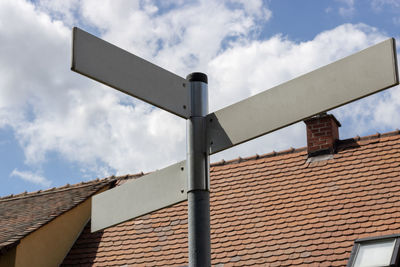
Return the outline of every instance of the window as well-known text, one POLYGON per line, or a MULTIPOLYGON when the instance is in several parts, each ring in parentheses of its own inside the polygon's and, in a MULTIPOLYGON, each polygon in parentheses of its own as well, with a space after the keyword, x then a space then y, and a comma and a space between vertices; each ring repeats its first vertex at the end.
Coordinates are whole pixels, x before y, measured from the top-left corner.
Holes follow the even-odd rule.
POLYGON ((347 267, 392 267, 399 266, 399 257, 400 235, 389 235, 391 236, 386 236, 367 238, 360 239, 356 240, 348 263, 347 267))

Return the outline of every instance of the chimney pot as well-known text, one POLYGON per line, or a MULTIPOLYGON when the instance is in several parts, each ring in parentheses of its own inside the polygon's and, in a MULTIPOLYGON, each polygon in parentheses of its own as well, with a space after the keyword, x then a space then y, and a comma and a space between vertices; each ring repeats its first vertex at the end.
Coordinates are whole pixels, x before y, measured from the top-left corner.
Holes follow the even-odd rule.
POLYGON ((336 147, 336 141, 339 140, 339 133, 338 129, 341 125, 333 115, 324 113, 322 113, 305 120, 304 121, 306 125, 307 133, 307 146, 308 156, 311 157, 320 155, 325 154, 334 154, 336 147))

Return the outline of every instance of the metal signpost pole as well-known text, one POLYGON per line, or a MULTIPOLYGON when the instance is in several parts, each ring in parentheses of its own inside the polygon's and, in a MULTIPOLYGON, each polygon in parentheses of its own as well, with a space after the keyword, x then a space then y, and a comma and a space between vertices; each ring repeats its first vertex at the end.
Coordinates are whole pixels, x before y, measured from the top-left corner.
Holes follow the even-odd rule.
POLYGON ((186 77, 190 84, 191 114, 187 122, 187 156, 188 178, 188 231, 189 253, 189 266, 197 266, 202 267, 211 265, 210 230, 210 222, 209 183, 209 152, 207 141, 206 116, 208 113, 208 95, 207 76, 202 73, 192 73, 186 77))

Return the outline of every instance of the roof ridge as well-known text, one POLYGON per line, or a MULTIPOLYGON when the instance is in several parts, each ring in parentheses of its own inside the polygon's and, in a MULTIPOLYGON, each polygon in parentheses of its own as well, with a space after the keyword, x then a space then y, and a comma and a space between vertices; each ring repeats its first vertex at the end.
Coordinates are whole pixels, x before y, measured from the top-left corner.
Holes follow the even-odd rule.
MULTIPOLYGON (((297 153, 308 150, 306 146, 305 147, 297 148, 292 147, 288 149, 277 152, 273 150, 274 151, 264 154, 260 155, 256 154, 255 155, 243 158, 241 157, 226 161, 223 158, 219 161, 210 164, 210 167, 217 166, 232 164, 238 163, 246 161, 253 160, 261 158, 267 158, 284 155, 289 154, 297 153)), ((360 141, 368 141, 388 137, 393 136, 400 135, 400 129, 395 130, 390 132, 383 133, 383 134, 378 132, 374 134, 362 137, 358 136, 351 138, 340 140, 338 141, 345 143, 355 142, 360 141)))
POLYGON ((301 152, 306 151, 307 147, 295 148, 291 147, 291 148, 277 152, 273 150, 272 152, 267 153, 260 155, 256 154, 252 156, 244 157, 245 158, 240 157, 230 160, 226 161, 223 159, 217 162, 212 163, 211 162, 210 167, 225 165, 233 164, 247 161, 259 159, 263 158, 267 158, 284 155, 288 154, 292 154, 301 152))
POLYGON ((338 140, 342 143, 347 143, 363 141, 369 141, 393 136, 400 135, 400 130, 398 129, 395 130, 390 132, 383 133, 377 132, 377 133, 361 137, 357 135, 356 137, 349 138, 341 140, 338 140))
POLYGON ((55 187, 44 190, 40 190, 31 192, 26 191, 18 194, 13 194, 0 197, 0 202, 4 202, 13 200, 26 198, 40 196, 57 192, 62 192, 68 190, 80 188, 90 186, 97 183, 100 184, 105 183, 109 183, 113 182, 117 180, 122 180, 129 179, 135 176, 142 176, 143 172, 140 173, 117 176, 113 175, 101 179, 97 178, 89 181, 84 182, 84 181, 74 184, 70 185, 69 183, 65 185, 59 187, 55 187))
POLYGON ((1 197, 0 198, 0 202, 24 198, 39 196, 57 192, 62 192, 68 190, 85 187, 88 186, 92 185, 96 183, 102 183, 110 181, 114 177, 112 176, 101 179, 99 179, 99 178, 85 182, 82 182, 70 185, 69 183, 63 186, 59 187, 55 187, 44 190, 41 190, 30 192, 25 191, 25 192, 17 194, 13 194, 1 197))
POLYGON ((377 132, 376 134, 368 135, 369 136, 359 137, 360 142, 361 141, 370 140, 380 138, 393 136, 400 135, 400 130, 398 129, 395 130, 390 132, 382 133, 377 132))

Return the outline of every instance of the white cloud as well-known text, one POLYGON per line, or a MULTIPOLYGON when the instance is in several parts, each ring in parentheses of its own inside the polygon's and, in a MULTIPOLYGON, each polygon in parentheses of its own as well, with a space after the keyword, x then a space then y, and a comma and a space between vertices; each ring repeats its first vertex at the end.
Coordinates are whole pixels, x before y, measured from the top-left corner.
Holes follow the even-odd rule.
MULTIPOLYGON (((100 176, 150 170, 163 167, 185 157, 185 121, 141 102, 125 96, 79 75, 70 72, 70 30, 62 23, 55 19, 57 10, 62 10, 62 2, 41 1, 38 7, 21 0, 15 1, 3 1, 0 5, 1 18, 11 25, 6 29, 0 28, 1 45, 7 56, 0 59, 0 86, 2 87, 0 101, 0 126, 9 125, 13 127, 17 138, 24 150, 27 164, 37 166, 46 161, 48 152, 55 151, 67 160, 82 164, 83 168, 96 171, 100 176)), ((251 1, 238 4, 237 8, 231 9, 221 1, 204 1, 188 3, 164 13, 157 14, 150 18, 158 10, 152 1, 139 2, 109 1, 99 6, 97 1, 82 1, 78 11, 86 21, 103 32, 105 37, 127 48, 133 48, 149 59, 156 58, 159 63, 186 74, 202 66, 206 66, 208 61, 218 53, 227 38, 239 39, 257 28, 255 20, 267 20, 267 9, 262 7, 263 13, 254 8, 260 6, 261 1, 251 1), (199 58, 193 63, 189 62, 188 58, 199 58), (216 19, 210 20, 210 15, 216 19)), ((68 20, 61 14, 58 18, 68 20)))
POLYGON ((88 0, 82 3, 82 17, 88 23, 102 30, 104 38, 147 59, 154 61, 158 64, 184 76, 196 68, 204 71, 206 63, 222 49, 222 45, 228 45, 231 41, 243 38, 250 33, 259 30, 258 23, 267 21, 270 17, 270 11, 262 5, 262 1, 257 0, 251 1, 215 1, 207 0, 182 2, 184 3, 175 5, 173 1, 164 3, 167 12, 153 13, 154 8, 147 8, 148 5, 154 5, 152 1, 147 1, 143 3, 136 1, 129 1, 125 3, 121 1, 105 1, 99 8, 98 1, 88 0), (230 5, 236 7, 231 10, 230 5))
POLYGON ((385 6, 389 6, 391 8, 399 8, 400 6, 400 1, 398 0, 372 0, 371 3, 372 8, 376 11, 378 12, 382 10, 385 6))
POLYGON ((339 6, 338 11, 339 14, 344 17, 350 17, 354 14, 355 10, 354 5, 355 1, 353 0, 337 0, 335 1, 344 4, 341 6, 339 6))
POLYGON ((384 94, 378 99, 376 104, 375 111, 373 115, 374 123, 377 124, 388 127, 392 127, 395 126, 400 127, 399 119, 400 109, 400 89, 397 85, 397 87, 390 90, 384 94))
POLYGON ((69 1, 61 0, 38 0, 36 3, 36 8, 41 11, 50 15, 54 20, 58 20, 62 21, 66 25, 70 26, 78 22, 77 17, 79 14, 79 8, 78 10, 80 0, 67 0, 69 1))
POLYGON ((28 171, 20 171, 16 169, 15 169, 11 172, 10 176, 12 176, 20 178, 31 183, 32 183, 46 187, 49 187, 52 183, 51 181, 40 175, 32 173, 28 171))
MULTIPOLYGON (((78 163, 83 170, 96 171, 99 177, 114 174, 121 174, 158 169, 185 158, 185 121, 174 116, 117 92, 70 71, 70 29, 65 26, 76 18, 75 12, 79 14, 80 24, 89 25, 106 39, 183 76, 193 71, 203 71, 209 75, 210 110, 215 110, 283 82, 377 42, 384 37, 377 30, 365 25, 343 25, 320 34, 310 41, 298 43, 280 35, 264 40, 256 40, 260 25, 268 20, 272 13, 259 1, 192 1, 186 2, 164 1, 159 5, 152 1, 105 1, 100 5, 93 0, 79 1, 67 8, 64 15, 62 2, 41 1, 39 8, 22 0, 0 1, 0 49, 6 53, 0 59, 0 127, 11 126, 24 151, 27 165, 39 166, 47 160, 49 152, 56 152, 70 162, 78 163)), ((300 123, 215 156, 214 159, 242 156, 301 146, 305 143, 304 126, 300 123)), ((380 106, 397 103, 398 93, 387 95, 380 106)), ((341 119, 348 120, 352 114, 343 109, 341 119)), ((370 107, 362 105, 358 116, 362 116, 370 107)))
POLYGON ((386 13, 391 14, 392 18, 391 17, 392 22, 395 26, 399 26, 400 24, 400 0, 375 0, 371 1, 371 9, 377 13, 388 12, 386 13))

